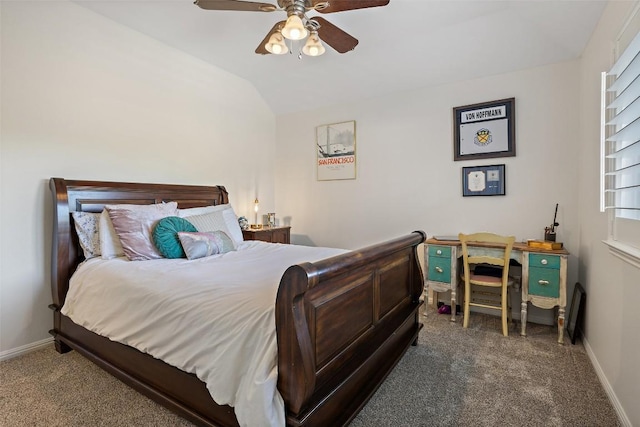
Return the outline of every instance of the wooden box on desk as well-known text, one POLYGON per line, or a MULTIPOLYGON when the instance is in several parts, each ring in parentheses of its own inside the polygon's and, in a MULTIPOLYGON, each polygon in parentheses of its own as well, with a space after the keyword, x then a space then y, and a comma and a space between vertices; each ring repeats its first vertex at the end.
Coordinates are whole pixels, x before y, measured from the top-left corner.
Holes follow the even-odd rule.
POLYGON ((558 250, 563 248, 563 243, 559 242, 548 241, 536 240, 528 240, 527 242, 527 246, 534 248, 549 250, 558 250))

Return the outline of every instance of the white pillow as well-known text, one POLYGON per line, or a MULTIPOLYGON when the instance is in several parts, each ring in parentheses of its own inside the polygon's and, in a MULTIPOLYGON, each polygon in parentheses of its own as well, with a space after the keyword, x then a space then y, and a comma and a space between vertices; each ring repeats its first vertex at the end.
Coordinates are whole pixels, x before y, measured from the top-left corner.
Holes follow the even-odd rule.
POLYGON ((72 213, 73 218, 77 235, 84 254, 85 259, 101 256, 99 229, 100 212, 98 213, 77 211, 72 213))
POLYGON ((239 224, 238 218, 233 209, 232 208, 222 211, 226 223, 230 233, 229 235, 235 243, 237 245, 244 241, 242 231, 239 224))
POLYGON ((201 207, 188 208, 182 209, 178 209, 178 216, 184 218, 190 216, 201 215, 209 213, 214 212, 220 211, 228 209, 232 209, 230 204, 223 204, 219 205, 213 205, 201 207))
POLYGON ((242 230, 241 230, 236 216, 231 206, 229 204, 227 208, 211 212, 206 214, 189 216, 184 218, 193 224, 199 232, 203 232, 224 231, 233 241, 235 246, 243 242, 242 230))
POLYGON ((100 215, 99 226, 100 245, 101 255, 102 259, 110 259, 125 256, 124 251, 119 238, 114 229, 112 222, 106 209, 104 209, 100 215))

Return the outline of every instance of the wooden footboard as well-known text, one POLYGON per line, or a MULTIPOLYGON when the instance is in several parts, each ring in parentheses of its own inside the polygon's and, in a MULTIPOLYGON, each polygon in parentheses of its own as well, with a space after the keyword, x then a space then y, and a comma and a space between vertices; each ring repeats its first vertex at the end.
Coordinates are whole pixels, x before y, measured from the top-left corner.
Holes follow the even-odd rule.
POLYGON ((403 237, 314 263, 307 263, 289 267, 281 280, 276 305, 276 318, 278 342, 279 389, 285 401, 288 425, 341 425, 350 421, 364 405, 397 363, 410 345, 416 342, 420 327, 418 311, 423 285, 423 276, 417 255, 417 246, 425 240, 424 232, 415 232, 403 237))

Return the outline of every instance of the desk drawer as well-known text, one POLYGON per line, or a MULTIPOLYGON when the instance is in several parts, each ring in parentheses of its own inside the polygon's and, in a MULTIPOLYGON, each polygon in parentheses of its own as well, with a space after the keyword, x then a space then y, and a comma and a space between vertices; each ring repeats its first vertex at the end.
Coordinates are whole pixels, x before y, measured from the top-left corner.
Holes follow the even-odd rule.
POLYGON ((450 259, 451 255, 451 247, 447 246, 439 246, 429 245, 428 248, 428 256, 431 257, 445 257, 449 259, 450 259))
POLYGON ((446 283, 451 283, 451 262, 450 258, 443 258, 435 256, 429 256, 428 276, 428 280, 446 283))
POLYGON ((528 292, 530 295, 534 295, 553 298, 559 298, 560 277, 560 273, 559 269, 546 268, 542 267, 530 267, 529 270, 528 292))
POLYGON ((554 269, 560 269, 560 257, 555 255, 543 254, 535 254, 531 253, 533 254, 529 254, 529 267, 536 267, 554 269))

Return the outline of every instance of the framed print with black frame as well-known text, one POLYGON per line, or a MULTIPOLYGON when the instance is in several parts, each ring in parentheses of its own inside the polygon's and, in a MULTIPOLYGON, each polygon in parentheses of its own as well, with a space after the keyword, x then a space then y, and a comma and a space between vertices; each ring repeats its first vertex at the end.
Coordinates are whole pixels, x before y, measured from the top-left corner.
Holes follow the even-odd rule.
POLYGON ((498 165, 462 167, 462 194, 464 197, 471 196, 486 196, 505 195, 505 164, 498 165))
POLYGON ((574 288, 572 300, 566 327, 567 331, 572 343, 575 344, 577 338, 581 332, 581 326, 584 308, 586 301, 586 294, 584 289, 578 281, 574 288))
POLYGON ((454 161, 473 159, 511 157, 516 155, 515 134, 515 98, 509 98, 500 100, 453 108, 454 134, 454 161))

